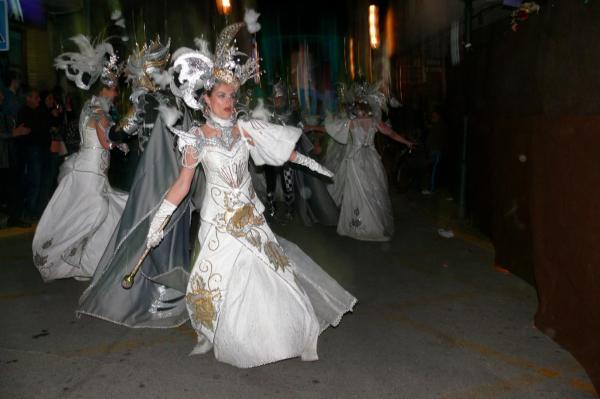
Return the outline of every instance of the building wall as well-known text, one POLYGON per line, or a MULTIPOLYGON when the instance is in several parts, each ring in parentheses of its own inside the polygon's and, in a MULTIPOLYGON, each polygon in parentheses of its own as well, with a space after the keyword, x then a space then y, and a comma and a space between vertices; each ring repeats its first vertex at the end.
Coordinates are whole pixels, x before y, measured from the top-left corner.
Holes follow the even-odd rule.
POLYGON ((49 29, 27 28, 25 31, 25 40, 24 44, 25 48, 24 55, 26 58, 26 63, 27 67, 25 73, 27 83, 31 86, 42 90, 47 89, 52 89, 56 83, 56 76, 53 66, 53 59, 55 55, 51 53, 51 34, 49 29))
POLYGON ((448 102, 467 100, 470 123, 468 146, 468 198, 469 210, 474 219, 489 232, 496 249, 496 263, 536 285, 540 305, 535 318, 536 326, 573 353, 587 370, 598 391, 600 387, 600 298, 597 291, 600 286, 600 252, 597 247, 600 242, 600 165, 597 154, 600 143, 600 54, 589 44, 600 37, 600 3, 563 2, 544 8, 521 25, 515 34, 504 20, 473 33, 473 50, 466 62, 451 74, 455 80, 448 102))

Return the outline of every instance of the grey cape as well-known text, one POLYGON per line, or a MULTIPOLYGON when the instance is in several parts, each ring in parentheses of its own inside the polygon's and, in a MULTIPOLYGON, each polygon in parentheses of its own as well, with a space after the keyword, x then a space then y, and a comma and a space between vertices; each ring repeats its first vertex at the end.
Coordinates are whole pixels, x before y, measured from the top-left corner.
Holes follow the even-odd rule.
POLYGON ((172 216, 164 231, 164 239, 145 259, 131 289, 126 290, 121 287, 122 278, 129 273, 145 250, 146 237, 151 220, 168 190, 179 174, 180 156, 175 145, 175 138, 164 126, 162 119, 158 116, 136 171, 129 197, 120 221, 96 270, 90 285, 81 296, 77 315, 85 314, 130 327, 170 328, 178 326, 187 321, 188 315, 185 304, 185 295, 190 267, 190 228, 192 205, 192 192, 185 198, 172 216))

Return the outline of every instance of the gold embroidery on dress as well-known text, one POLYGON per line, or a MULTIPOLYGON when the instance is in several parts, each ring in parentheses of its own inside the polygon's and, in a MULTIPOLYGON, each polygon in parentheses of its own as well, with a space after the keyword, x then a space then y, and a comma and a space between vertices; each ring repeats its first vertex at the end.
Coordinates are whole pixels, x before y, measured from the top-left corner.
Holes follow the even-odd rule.
POLYGON ((254 206, 251 204, 247 204, 239 208, 238 208, 230 219, 228 224, 228 228, 233 231, 238 231, 242 230, 246 227, 258 226, 263 224, 264 222, 262 215, 255 215, 254 210, 254 206))
MULTIPOLYGON (((216 197, 222 197, 225 211, 216 215, 214 220, 218 231, 227 233, 237 238, 244 238, 253 246, 260 250, 262 245, 261 228, 266 223, 263 215, 257 212, 253 204, 248 202, 240 191, 235 191, 231 192, 214 188, 211 191, 211 195, 214 201, 218 202, 216 197)), ((231 178, 229 181, 236 185, 239 179, 231 178)))
POLYGON ((265 253, 271 262, 275 267, 275 271, 278 271, 280 269, 285 272, 285 268, 291 265, 289 258, 285 255, 282 248, 274 241, 270 241, 264 244, 264 249, 265 253))
POLYGON ((262 242, 260 232, 260 228, 264 225, 265 221, 263 216, 255 212, 255 207, 251 204, 246 204, 236 209, 228 208, 225 213, 217 214, 217 227, 222 230, 237 238, 244 238, 252 245, 260 250, 262 242))
MULTIPOLYGON (((276 241, 272 237, 268 230, 264 216, 256 210, 255 206, 239 189, 243 182, 243 178, 246 173, 243 163, 236 163, 220 169, 219 174, 223 181, 227 183, 233 190, 223 190, 216 187, 211 188, 210 193, 213 201, 224 207, 224 212, 216 214, 213 220, 216 226, 215 233, 226 233, 245 242, 260 252, 260 257, 267 263, 271 264, 276 272, 280 270, 284 272, 292 265, 290 260, 276 241)), ((218 247, 218 239, 209 241, 209 249, 214 250, 218 247)), ((251 184, 248 190, 249 197, 253 199, 256 195, 251 184)))
POLYGON ((199 274, 193 275, 190 280, 190 291, 186 296, 186 301, 192 312, 192 316, 196 324, 200 324, 214 332, 214 323, 216 320, 216 310, 215 301, 220 301, 222 297, 221 291, 217 288, 212 288, 213 284, 218 284, 222 278, 220 274, 212 272, 212 263, 207 260, 203 260, 199 267, 200 272, 208 273, 207 284, 199 274))
POLYGON ((220 241, 218 235, 219 231, 216 229, 214 229, 214 238, 209 240, 208 243, 208 247, 211 251, 215 251, 219 248, 220 244, 220 241))

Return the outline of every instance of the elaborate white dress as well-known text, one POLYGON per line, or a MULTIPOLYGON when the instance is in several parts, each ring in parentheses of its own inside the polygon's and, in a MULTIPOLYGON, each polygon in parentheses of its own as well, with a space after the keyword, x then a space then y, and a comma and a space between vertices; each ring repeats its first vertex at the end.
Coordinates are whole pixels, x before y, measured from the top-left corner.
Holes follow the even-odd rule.
POLYGON ((37 226, 32 246, 34 264, 39 270, 44 281, 72 277, 86 279, 92 276, 118 222, 127 200, 127 194, 111 188, 106 175, 110 162, 110 152, 102 147, 97 136, 96 129, 87 125, 96 112, 106 106, 95 96, 90 102, 85 105, 80 118, 79 126, 81 139, 80 150, 66 159, 61 168, 58 185, 37 226))
POLYGON ((180 147, 194 145, 206 176, 206 189, 201 208, 201 225, 198 238, 201 246, 199 254, 193 265, 186 293, 186 302, 193 327, 213 343, 215 358, 238 367, 247 368, 298 356, 306 360, 317 359, 317 339, 319 334, 330 325, 337 326, 343 314, 351 310, 357 300, 294 244, 274 235, 263 217, 264 206, 256 195, 248 168, 249 154, 257 165, 265 164, 280 165, 288 159, 300 134, 300 129, 253 121, 238 121, 238 127, 251 135, 253 144, 239 137, 227 148, 219 139, 203 137, 201 129, 197 127, 189 131, 199 139, 193 144, 180 142, 180 147))
MULTIPOLYGON (((382 161, 374 146, 374 137, 378 130, 377 125, 377 120, 372 118, 326 118, 325 127, 329 135, 337 142, 345 145, 344 155, 338 165, 325 164, 336 172, 333 185, 327 186, 334 200, 340 207, 340 215, 337 227, 338 234, 365 241, 386 241, 390 240, 394 230, 394 224, 386 174, 382 161)), ((333 156, 330 160, 335 164, 333 156)))

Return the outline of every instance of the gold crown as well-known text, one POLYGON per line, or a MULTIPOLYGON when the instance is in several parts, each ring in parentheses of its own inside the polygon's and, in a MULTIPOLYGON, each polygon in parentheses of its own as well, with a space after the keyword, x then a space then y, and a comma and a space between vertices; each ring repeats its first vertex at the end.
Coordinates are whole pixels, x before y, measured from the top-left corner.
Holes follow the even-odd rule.
POLYGON ((214 78, 216 82, 221 82, 229 84, 237 88, 240 86, 240 80, 237 78, 232 70, 225 68, 214 68, 213 73, 214 78))

